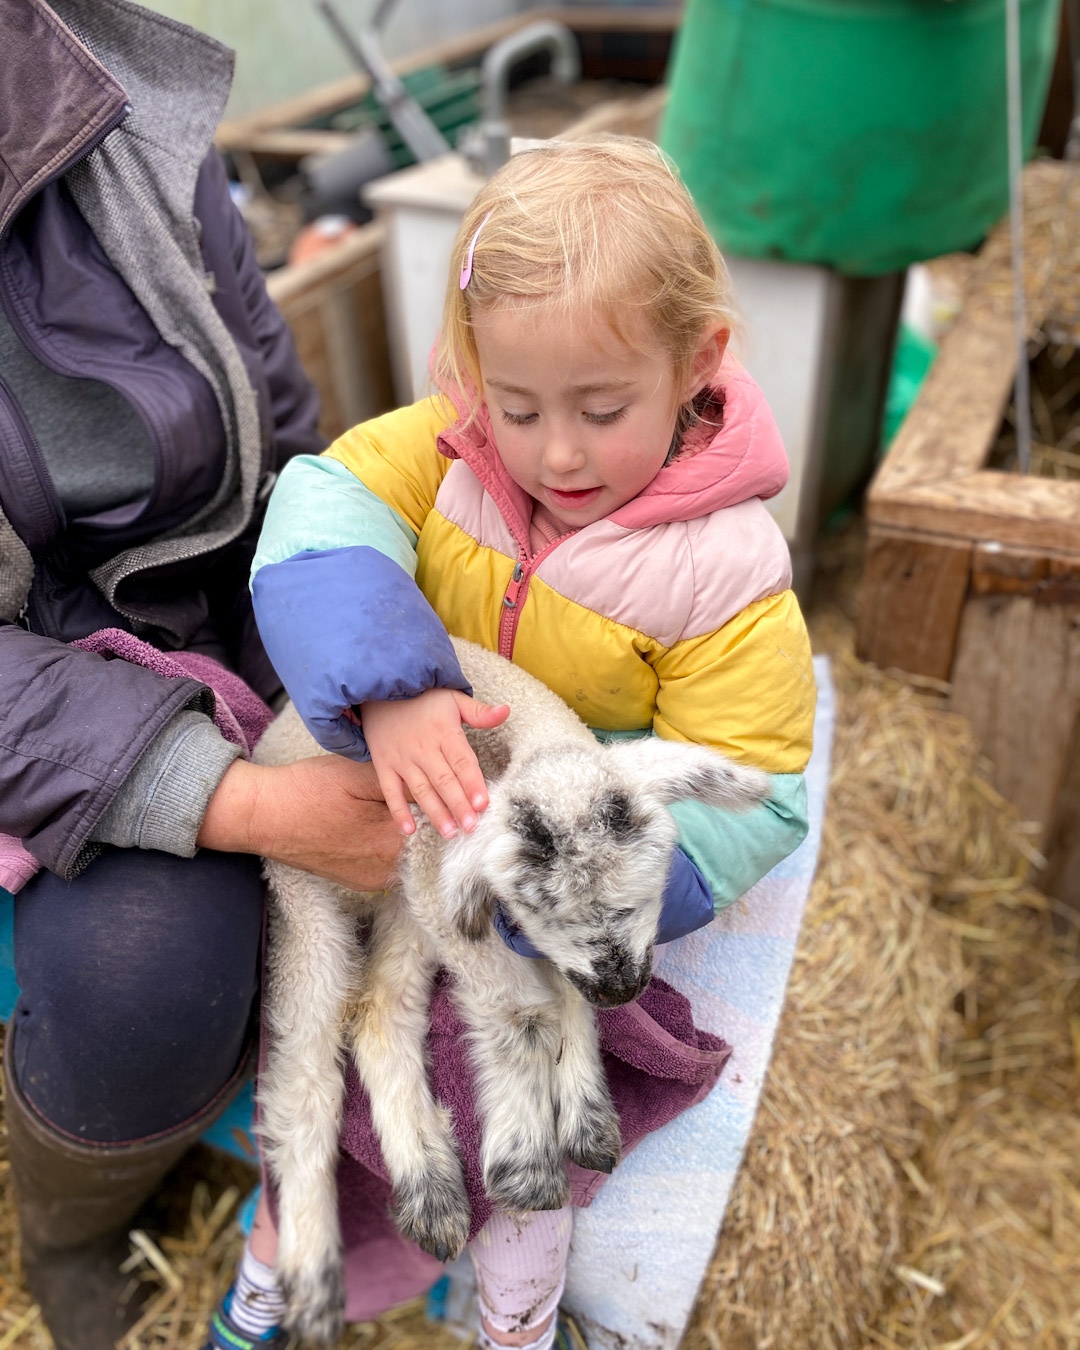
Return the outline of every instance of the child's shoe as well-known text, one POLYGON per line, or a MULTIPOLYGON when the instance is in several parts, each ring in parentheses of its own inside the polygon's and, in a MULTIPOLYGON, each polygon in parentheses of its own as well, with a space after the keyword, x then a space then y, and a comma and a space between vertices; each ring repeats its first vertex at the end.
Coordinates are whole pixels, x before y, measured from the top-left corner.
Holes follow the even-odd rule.
POLYGON ((228 1315, 233 1291, 231 1287, 211 1318, 204 1350, 285 1350, 291 1343, 290 1333, 281 1328, 271 1328, 259 1336, 252 1336, 238 1328, 228 1315))

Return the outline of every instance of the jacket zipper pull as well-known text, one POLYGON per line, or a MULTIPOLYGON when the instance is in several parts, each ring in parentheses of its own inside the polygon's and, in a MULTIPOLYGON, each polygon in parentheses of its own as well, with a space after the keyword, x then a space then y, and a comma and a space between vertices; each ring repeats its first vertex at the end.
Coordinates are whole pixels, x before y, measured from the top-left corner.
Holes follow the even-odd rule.
POLYGON ((516 608, 524 574, 524 567, 521 561, 518 561, 514 568, 502 602, 504 606, 509 609, 516 608))

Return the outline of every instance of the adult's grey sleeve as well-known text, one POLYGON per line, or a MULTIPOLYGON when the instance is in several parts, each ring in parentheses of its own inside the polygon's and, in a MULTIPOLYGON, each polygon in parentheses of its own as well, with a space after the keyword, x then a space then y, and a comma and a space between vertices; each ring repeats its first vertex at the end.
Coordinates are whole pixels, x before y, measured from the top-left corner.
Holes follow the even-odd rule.
POLYGON ((179 712, 151 742, 90 834, 91 841, 128 848, 154 849, 189 858, 196 852, 196 837, 210 799, 229 765, 241 754, 239 747, 225 740, 209 717, 191 709, 179 712))

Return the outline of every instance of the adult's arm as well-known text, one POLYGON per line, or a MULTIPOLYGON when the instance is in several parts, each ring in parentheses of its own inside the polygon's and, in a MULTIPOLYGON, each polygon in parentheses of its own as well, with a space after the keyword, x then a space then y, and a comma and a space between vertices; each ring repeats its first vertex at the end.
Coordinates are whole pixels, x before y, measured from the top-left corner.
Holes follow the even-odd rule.
POLYGON ((264 275, 257 261, 250 232, 231 198, 223 162, 216 149, 211 151, 202 165, 196 185, 195 214, 202 227, 202 246, 206 268, 214 280, 214 303, 238 345, 259 397, 260 407, 269 413, 268 433, 272 469, 277 470, 296 454, 319 453, 327 443, 318 430, 318 395, 302 369, 289 328, 267 293, 264 275))
POLYGON ((212 693, 195 679, 165 679, 144 668, 81 651, 9 623, 0 625, 0 755, 0 832, 18 836, 37 861, 65 879, 76 875, 97 852, 93 832, 124 783, 162 730, 187 708, 208 715, 213 711, 212 693))
POLYGON ((333 755, 321 755, 284 766, 263 766, 239 759, 226 771, 209 802, 197 838, 198 845, 225 851, 258 854, 319 875, 354 890, 369 891, 384 889, 391 881, 402 839, 384 803, 373 768, 333 755))

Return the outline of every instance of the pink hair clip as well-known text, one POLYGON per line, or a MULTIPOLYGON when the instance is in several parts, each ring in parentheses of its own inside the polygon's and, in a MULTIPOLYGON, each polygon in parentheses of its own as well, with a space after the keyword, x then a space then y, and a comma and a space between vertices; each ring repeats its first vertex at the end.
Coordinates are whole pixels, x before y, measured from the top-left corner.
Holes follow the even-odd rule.
POLYGON ((471 280, 474 254, 478 239, 483 228, 492 214, 492 210, 489 210, 482 219, 469 244, 465 260, 459 276, 459 289, 465 290, 471 280))

